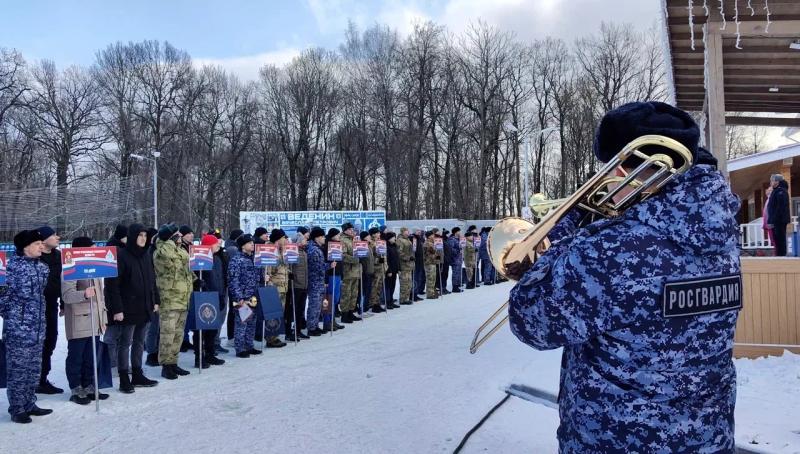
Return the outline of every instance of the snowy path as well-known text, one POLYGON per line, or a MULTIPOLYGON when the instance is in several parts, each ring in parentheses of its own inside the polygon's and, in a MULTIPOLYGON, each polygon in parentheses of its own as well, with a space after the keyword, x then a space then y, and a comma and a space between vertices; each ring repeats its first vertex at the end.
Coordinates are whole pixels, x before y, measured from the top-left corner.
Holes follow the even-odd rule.
MULTIPOLYGON (((40 404, 56 412, 27 426, 12 425, 3 411, 0 417, 0 453, 102 453, 119 451, 172 453, 199 452, 248 452, 260 448, 268 452, 320 450, 336 453, 450 453, 466 432, 505 395, 501 389, 514 382, 556 393, 561 351, 537 352, 516 340, 506 328, 500 331, 474 356, 467 349, 475 328, 506 299, 510 284, 482 288, 377 315, 335 334, 303 342, 250 359, 238 359, 226 354, 227 364, 197 374, 191 354, 182 354, 181 365, 193 374, 170 383, 158 377, 159 369, 145 369, 161 383, 153 389, 139 389, 129 396, 108 389, 112 397, 103 403, 99 417, 92 406, 80 407, 67 401, 67 396, 41 396, 40 404)), ((743 445, 756 438, 758 445, 745 445, 766 452, 800 452, 800 436, 791 432, 800 428, 800 354, 765 360, 737 360, 740 382, 737 406, 737 441, 743 445)), ((557 411, 512 397, 470 440, 464 452, 516 453, 521 452, 551 453, 556 451, 557 411)), ((53 381, 64 388, 67 383, 63 373, 66 344, 62 333, 54 361, 53 381)), ((0 395, 0 409, 8 408, 4 391, 0 395)))

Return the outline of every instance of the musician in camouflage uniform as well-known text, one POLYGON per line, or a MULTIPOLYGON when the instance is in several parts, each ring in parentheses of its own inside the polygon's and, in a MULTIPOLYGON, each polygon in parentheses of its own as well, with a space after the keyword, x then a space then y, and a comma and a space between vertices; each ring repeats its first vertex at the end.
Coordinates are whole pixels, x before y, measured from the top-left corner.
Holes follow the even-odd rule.
POLYGON ((509 311, 512 332, 521 340, 537 349, 564 348, 559 399, 560 424, 558 435, 561 453, 653 452, 676 453, 734 453, 735 369, 732 360, 734 330, 741 302, 740 266, 736 216, 740 205, 710 154, 698 146, 699 130, 689 114, 662 103, 630 103, 606 114, 600 125, 594 145, 598 159, 607 162, 630 141, 645 134, 661 134, 679 141, 693 153, 693 167, 666 185, 658 194, 632 207, 618 218, 600 220, 580 229, 576 224, 582 213, 574 209, 551 233, 552 247, 526 272, 511 292, 509 311))
POLYGON ((475 273, 477 265, 477 249, 474 245, 475 232, 469 231, 465 234, 466 240, 466 244, 464 248, 464 264, 467 277, 467 282, 466 289, 474 289, 476 286, 475 273))

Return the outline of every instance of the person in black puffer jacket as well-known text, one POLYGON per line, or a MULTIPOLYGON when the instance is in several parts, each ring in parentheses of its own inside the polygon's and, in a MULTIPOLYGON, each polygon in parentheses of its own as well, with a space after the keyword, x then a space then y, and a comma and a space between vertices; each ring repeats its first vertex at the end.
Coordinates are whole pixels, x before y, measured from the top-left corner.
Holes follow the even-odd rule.
POLYGON ((118 251, 118 277, 106 279, 105 296, 110 321, 103 341, 108 345, 112 360, 117 366, 120 379, 120 391, 124 393, 134 393, 134 386, 147 387, 157 385, 156 381, 147 379, 142 372, 142 359, 147 328, 152 313, 157 310, 160 303, 152 259, 147 243, 147 230, 142 224, 133 224, 129 226, 126 247, 118 251), (132 378, 128 375, 132 368, 132 378))

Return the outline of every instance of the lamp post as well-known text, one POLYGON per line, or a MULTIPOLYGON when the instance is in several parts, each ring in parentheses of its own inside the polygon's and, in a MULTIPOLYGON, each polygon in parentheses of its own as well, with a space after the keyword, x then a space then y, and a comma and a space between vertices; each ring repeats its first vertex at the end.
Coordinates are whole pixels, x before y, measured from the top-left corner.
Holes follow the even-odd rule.
MULTIPOLYGON (((558 129, 558 127, 548 127, 534 131, 531 135, 523 135, 523 139, 525 139, 525 160, 524 161, 523 187, 524 188, 523 208, 529 204, 529 180, 528 179, 529 176, 530 139, 531 135, 540 136, 547 132, 553 131, 558 129)), ((518 128, 508 121, 504 123, 504 128, 508 132, 518 133, 519 131, 518 128)))
POLYGON ((161 153, 158 151, 152 151, 153 158, 133 153, 129 156, 141 161, 147 160, 153 162, 153 198, 154 220, 154 228, 158 229, 158 186, 157 188, 158 175, 157 158, 159 158, 161 153))

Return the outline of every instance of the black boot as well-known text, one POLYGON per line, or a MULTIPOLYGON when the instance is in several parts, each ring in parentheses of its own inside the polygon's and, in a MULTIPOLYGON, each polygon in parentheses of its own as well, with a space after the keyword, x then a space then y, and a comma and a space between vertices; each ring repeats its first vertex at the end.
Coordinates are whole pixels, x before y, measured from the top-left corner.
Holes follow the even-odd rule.
POLYGON ((375 305, 371 307, 371 311, 374 313, 381 313, 386 312, 386 309, 383 308, 379 305, 375 305))
MULTIPOLYGON (((210 368, 210 364, 208 363, 206 358, 204 356, 202 363, 202 369, 206 369, 210 368)), ((195 358, 194 367, 197 368, 201 368, 201 366, 200 361, 198 357, 195 358)))
POLYGON ((180 350, 180 352, 186 352, 190 350, 194 350, 194 348, 192 344, 188 341, 186 341, 184 340, 181 345, 180 350))
POLYGON ((27 424, 32 422, 32 420, 30 416, 26 413, 19 413, 21 414, 16 414, 11 416, 11 420, 16 423, 23 424, 27 424))
POLYGON ((204 357, 204 359, 208 364, 212 365, 217 366, 225 364, 225 360, 219 358, 213 355, 209 355, 204 357))
POLYGON ((422 301, 423 301, 423 298, 419 297, 420 296, 415 295, 413 301, 417 302, 422 301))
POLYGON ((153 367, 159 367, 158 354, 157 352, 155 353, 149 353, 147 356, 145 364, 148 366, 153 367))
POLYGON ((46 379, 41 381, 35 392, 37 394, 45 394, 49 395, 60 394, 64 392, 63 389, 59 388, 55 386, 46 379))
POLYGON ((53 409, 43 409, 39 407, 34 404, 33 408, 26 413, 30 416, 45 416, 50 414, 53 413, 53 409))
POLYGON ((353 321, 362 321, 362 318, 355 314, 355 311, 350 311, 351 317, 353 321))
POLYGON ((175 373, 179 376, 185 376, 190 375, 190 372, 181 368, 176 364, 174 365, 172 365, 172 367, 175 373))
POLYGON ((310 337, 302 332, 299 329, 297 334, 299 339, 310 339, 310 337))
POLYGON ((244 352, 240 352, 236 353, 236 357, 241 358, 249 358, 250 356, 250 352, 246 351, 242 351, 244 352))
POLYGON ((267 341, 266 346, 268 348, 281 348, 286 346, 287 344, 276 337, 273 337, 267 341))
POLYGON ((322 335, 324 331, 318 328, 317 328, 308 331, 308 335, 312 337, 317 337, 322 335))
POLYGON ((259 350, 254 348, 246 352, 250 355, 259 355, 263 353, 262 350, 259 350))
POLYGON ((133 370, 131 384, 135 387, 152 387, 157 385, 158 381, 148 379, 143 373, 143 370, 135 368, 133 370))
POLYGON ((134 387, 130 380, 130 376, 129 376, 127 371, 119 371, 119 380, 120 382, 119 387, 119 391, 126 394, 130 394, 135 392, 134 387))
POLYGON ((178 376, 174 370, 173 370, 171 365, 163 365, 162 368, 161 376, 169 380, 174 380, 178 378, 178 376))
POLYGON ((341 319, 341 323, 349 324, 353 323, 352 313, 349 311, 342 313, 341 319))

